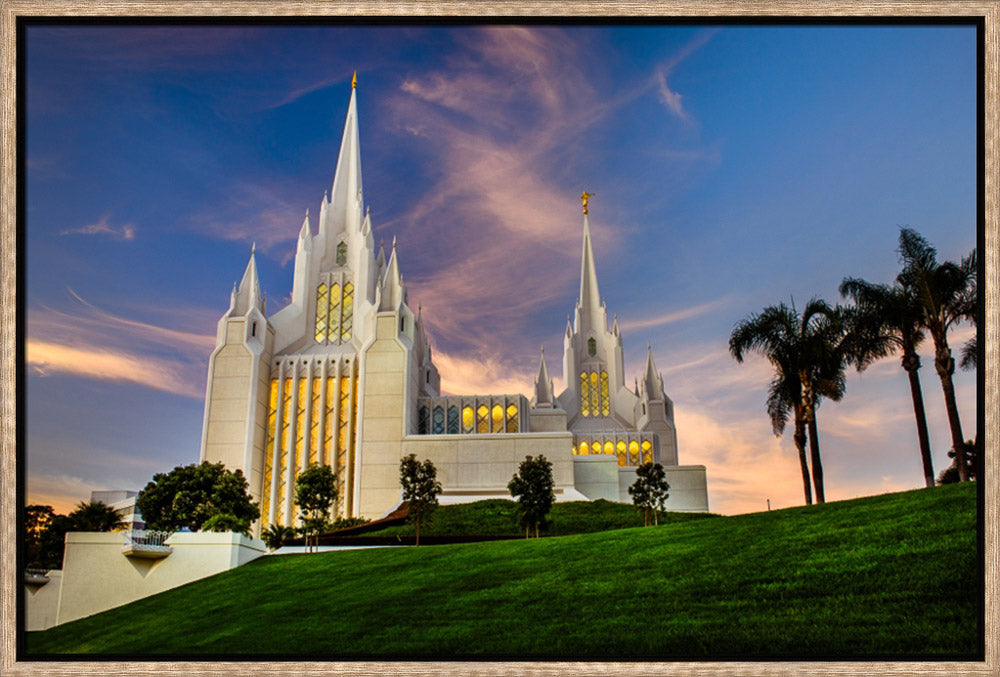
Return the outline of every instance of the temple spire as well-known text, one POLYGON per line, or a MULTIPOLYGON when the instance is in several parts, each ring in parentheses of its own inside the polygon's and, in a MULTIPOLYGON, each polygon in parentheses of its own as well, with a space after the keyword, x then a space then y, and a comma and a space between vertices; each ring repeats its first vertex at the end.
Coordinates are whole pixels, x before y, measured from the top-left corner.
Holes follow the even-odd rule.
POLYGON ((251 255, 243 276, 236 290, 234 297, 234 310, 237 315, 243 315, 250 309, 255 307, 263 313, 263 299, 260 288, 255 256, 255 242, 252 248, 251 255))
POLYGON ((592 312, 596 317, 601 304, 590 232, 588 215, 584 212, 584 219, 579 302, 582 312, 592 312))
POLYGON ((643 381, 644 390, 647 398, 650 400, 660 400, 664 399, 662 380, 656 370, 651 351, 651 346, 647 343, 647 361, 643 381))
POLYGON ((554 406, 553 385, 547 371, 544 353, 544 347, 542 347, 538 375, 535 382, 535 390, 534 405, 537 407, 550 408, 554 406))
MULTIPOLYGON (((332 218, 332 232, 336 234, 342 227, 352 226, 356 229, 361 229, 363 216, 362 203, 362 178, 357 107, 357 89, 352 87, 350 100, 334 179, 329 198, 332 218)), ((320 227, 326 227, 325 221, 320 227)))

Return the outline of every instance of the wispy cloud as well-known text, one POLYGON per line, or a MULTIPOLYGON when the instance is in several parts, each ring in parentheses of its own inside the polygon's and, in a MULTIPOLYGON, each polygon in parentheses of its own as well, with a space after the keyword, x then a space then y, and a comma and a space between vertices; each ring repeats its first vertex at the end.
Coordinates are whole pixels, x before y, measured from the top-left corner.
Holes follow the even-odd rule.
POLYGON ((689 118, 682 105, 682 95, 672 90, 669 86, 666 79, 666 75, 663 70, 659 70, 656 74, 660 100, 678 117, 686 122, 689 118))
POLYGON ((99 221, 79 227, 66 229, 60 231, 59 235, 105 235, 115 239, 126 240, 132 240, 135 236, 135 226, 131 223, 126 223, 119 226, 113 226, 110 222, 110 215, 106 214, 101 217, 99 221))
POLYGON ((163 327, 109 313, 89 303, 69 288, 70 295, 79 305, 72 312, 44 307, 28 309, 26 359, 31 372, 42 377, 57 374, 68 374, 104 380, 126 381, 193 398, 203 398, 205 365, 215 341, 213 336, 163 327))
POLYGON ((682 309, 673 311, 650 318, 638 319, 627 321, 619 321, 619 326, 623 331, 627 330, 644 329, 671 324, 703 315, 724 307, 730 302, 731 298, 727 296, 713 301, 682 309))

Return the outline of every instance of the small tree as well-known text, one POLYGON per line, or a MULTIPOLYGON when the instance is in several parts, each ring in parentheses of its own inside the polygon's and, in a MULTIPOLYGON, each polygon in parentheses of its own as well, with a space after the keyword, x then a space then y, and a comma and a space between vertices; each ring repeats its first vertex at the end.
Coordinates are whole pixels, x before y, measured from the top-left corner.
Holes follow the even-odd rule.
POLYGON ((85 502, 81 501, 74 510, 67 515, 69 523, 69 531, 108 532, 123 529, 126 523, 114 508, 100 501, 85 502))
POLYGON ((261 536, 269 550, 275 550, 281 547, 285 541, 295 536, 295 529, 291 527, 275 524, 273 524, 262 531, 261 536))
POLYGON ((636 471, 637 480, 627 489, 635 506, 644 512, 645 527, 658 523, 657 514, 662 511, 669 496, 669 485, 666 479, 663 466, 658 463, 647 462, 638 467, 636 471))
POLYGON ((336 475, 329 465, 312 464, 298 475, 295 482, 295 503, 301 511, 300 517, 302 521, 306 547, 309 547, 310 533, 316 538, 329 525, 329 512, 338 495, 336 475))
POLYGON ((43 537, 56 515, 52 507, 48 505, 28 505, 25 509, 25 517, 23 537, 25 546, 25 561, 28 566, 41 566, 44 560, 42 549, 43 537))
POLYGON ((421 526, 424 519, 429 517, 430 513, 438 503, 437 497, 442 491, 441 483, 436 480, 436 468, 428 458, 422 463, 417 461, 415 453, 401 459, 400 468, 400 480, 402 488, 402 500, 408 504, 409 512, 409 519, 416 524, 416 546, 419 542, 421 526))
POLYGON ((519 502, 520 523, 526 530, 526 538, 529 538, 533 530, 536 539, 539 535, 539 527, 545 523, 546 517, 555 499, 552 465, 542 454, 535 458, 529 455, 520 464, 518 474, 514 475, 508 486, 510 493, 519 502))
POLYGON ((248 483, 240 470, 231 472, 221 463, 206 462, 176 467, 168 473, 157 473, 136 498, 136 505, 148 527, 154 530, 175 531, 187 526, 191 531, 226 529, 249 535, 251 523, 260 517, 258 504, 252 501, 248 492, 248 483), (209 522, 212 517, 225 516, 209 522))

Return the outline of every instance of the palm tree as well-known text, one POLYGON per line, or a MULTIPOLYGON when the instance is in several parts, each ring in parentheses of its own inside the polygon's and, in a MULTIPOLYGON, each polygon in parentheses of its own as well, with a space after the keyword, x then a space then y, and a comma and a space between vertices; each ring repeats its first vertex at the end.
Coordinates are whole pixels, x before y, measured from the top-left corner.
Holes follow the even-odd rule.
POLYGON ((801 384, 796 373, 791 368, 781 367, 770 384, 767 405, 767 411, 772 424, 772 430, 777 437, 782 436, 790 413, 794 414, 794 426, 793 439, 798 455, 802 477, 806 504, 810 506, 813 502, 808 464, 805 450, 806 440, 806 425, 801 398, 801 384))
POLYGON ((74 511, 70 512, 67 517, 70 531, 110 532, 124 528, 127 524, 114 508, 100 501, 93 501, 87 502, 81 501, 74 511))
POLYGON ((841 296, 852 298, 857 308, 851 333, 853 338, 849 349, 848 360, 861 372, 875 361, 898 351, 902 352, 901 365, 908 375, 926 486, 933 487, 935 482, 925 411, 918 371, 922 363, 916 349, 925 337, 921 329, 923 312, 914 290, 898 281, 893 285, 877 284, 854 278, 845 278, 840 285, 841 296))
MULTIPOLYGON (((790 408, 796 415, 796 442, 801 439, 801 425, 808 428, 812 477, 817 503, 825 503, 825 496, 815 411, 822 396, 835 400, 841 399, 845 389, 843 348, 845 344, 842 311, 839 307, 833 308, 820 299, 811 299, 800 317, 794 306, 789 307, 783 303, 768 307, 737 324, 730 337, 730 352, 737 361, 742 363, 745 352, 754 351, 767 358, 775 368, 776 374, 769 391, 768 410, 774 429, 777 419, 786 419, 790 408), (799 396, 796 403, 795 394, 797 389, 799 396)), ((800 465, 805 468, 804 458, 800 458, 800 465)))
POLYGON ((955 363, 946 336, 951 327, 971 315, 975 306, 977 282, 976 276, 977 256, 975 249, 958 264, 950 262, 938 263, 935 249, 913 229, 903 228, 900 232, 898 252, 904 268, 897 278, 901 284, 913 288, 923 311, 923 324, 933 339, 935 351, 935 367, 941 382, 960 482, 968 480, 964 438, 955 397, 953 378, 955 363))

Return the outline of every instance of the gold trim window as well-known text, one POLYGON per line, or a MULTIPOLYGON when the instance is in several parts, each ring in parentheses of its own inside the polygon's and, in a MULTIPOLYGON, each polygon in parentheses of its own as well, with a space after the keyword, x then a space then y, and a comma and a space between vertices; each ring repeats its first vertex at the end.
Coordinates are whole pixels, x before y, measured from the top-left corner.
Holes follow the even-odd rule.
POLYGON ((333 344, 345 342, 351 339, 353 331, 354 285, 348 281, 342 285, 338 282, 333 282, 328 285, 323 281, 318 285, 316 295, 316 306, 314 330, 314 337, 316 342, 333 344))

